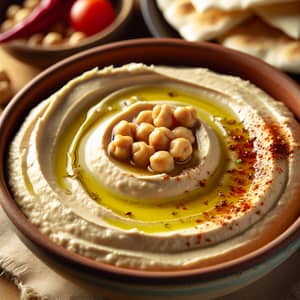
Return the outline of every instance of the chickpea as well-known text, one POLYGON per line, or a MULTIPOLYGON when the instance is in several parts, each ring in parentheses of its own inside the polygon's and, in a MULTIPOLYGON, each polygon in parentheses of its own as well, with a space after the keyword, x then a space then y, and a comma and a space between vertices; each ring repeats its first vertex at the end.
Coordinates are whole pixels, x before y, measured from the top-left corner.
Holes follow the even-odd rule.
POLYGON ((149 136, 149 144, 155 148, 157 150, 168 150, 170 142, 175 136, 171 130, 165 127, 158 127, 154 129, 149 136))
POLYGON ((40 2, 40 0, 25 0, 23 6, 24 4, 24 7, 33 9, 34 8, 38 6, 40 2))
POLYGON ((3 70, 0 66, 0 105, 4 105, 5 104, 12 98, 13 94, 12 88, 11 81, 5 70, 3 70))
POLYGON ((112 140, 108 146, 108 153, 112 156, 119 160, 128 160, 131 158, 132 150, 133 138, 129 136, 116 135, 113 141, 112 140))
POLYGON ((13 18, 14 18, 16 14, 21 8, 19 5, 15 4, 11 5, 10 5, 7 10, 6 12, 6 16, 8 19, 13 18))
POLYGON ((56 32, 49 32, 44 38, 42 42, 44 46, 50 46, 60 44, 64 41, 62 35, 56 32))
POLYGON ((195 141, 195 138, 193 132, 189 129, 185 127, 181 126, 177 127, 172 131, 177 139, 181 137, 187 139, 192 145, 195 141))
POLYGON ((29 37, 28 42, 29 45, 40 45, 42 42, 44 37, 43 34, 39 33, 36 33, 29 37))
POLYGON ((150 158, 150 166, 153 171, 156 172, 162 173, 163 172, 171 172, 174 168, 174 160, 173 158, 168 151, 157 151, 159 152, 155 152, 150 158))
POLYGON ((141 111, 136 118, 135 121, 136 124, 147 123, 153 124, 151 123, 153 123, 152 112, 151 110, 144 110, 146 111, 141 111))
POLYGON ((191 156, 192 152, 192 146, 190 142, 187 139, 183 138, 177 138, 173 140, 172 140, 170 144, 170 148, 169 150, 170 154, 176 160, 181 162, 186 160, 191 156))
POLYGON ((172 109, 169 105, 165 104, 161 105, 156 105, 153 109, 152 114, 153 120, 153 124, 158 127, 164 127, 171 128, 173 124, 173 113, 172 109))
POLYGON ((191 106, 186 106, 188 107, 177 107, 174 112, 174 115, 179 124, 183 126, 191 128, 192 127, 196 124, 197 118, 197 112, 195 108, 191 106))
POLYGON ((68 43, 71 45, 75 45, 79 43, 86 38, 86 35, 84 33, 80 32, 73 32, 68 39, 68 43))
POLYGON ((13 20, 9 19, 5 20, 1 25, 1 32, 4 32, 10 29, 15 25, 13 20))
POLYGON ((10 82, 10 80, 7 74, 4 70, 0 68, 0 82, 10 82))
POLYGON ((140 141, 143 141, 147 143, 149 142, 149 136, 155 128, 153 125, 148 123, 142 122, 143 123, 139 124, 136 130, 136 139, 140 141))
POLYGON ((149 165, 149 161, 150 157, 154 154, 155 150, 152 146, 148 145, 145 142, 141 141, 143 142, 137 142, 133 143, 132 147, 132 151, 133 155, 132 154, 133 161, 137 166, 145 168, 149 165))
POLYGON ((18 10, 14 16, 14 21, 17 23, 19 23, 23 21, 31 14, 31 10, 27 8, 20 8, 22 9, 18 10))
POLYGON ((113 130, 113 134, 116 135, 130 136, 130 137, 134 138, 134 137, 136 133, 136 125, 125 120, 123 120, 116 124, 113 130))

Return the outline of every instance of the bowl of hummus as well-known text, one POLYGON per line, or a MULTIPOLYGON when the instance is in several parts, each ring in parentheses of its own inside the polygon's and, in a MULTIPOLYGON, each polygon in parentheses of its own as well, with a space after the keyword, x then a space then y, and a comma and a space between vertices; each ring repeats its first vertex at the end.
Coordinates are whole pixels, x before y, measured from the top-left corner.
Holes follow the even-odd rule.
POLYGON ((63 61, 48 69, 35 79, 16 96, 4 113, 0 127, 1 144, 0 155, 3 166, 0 174, 2 206, 25 244, 47 263, 62 274, 110 299, 165 299, 171 296, 177 299, 209 299, 229 293, 261 278, 294 253, 300 247, 300 124, 300 91, 298 85, 285 75, 257 59, 241 53, 208 43, 194 43, 173 39, 143 39, 115 43, 86 51, 63 61))

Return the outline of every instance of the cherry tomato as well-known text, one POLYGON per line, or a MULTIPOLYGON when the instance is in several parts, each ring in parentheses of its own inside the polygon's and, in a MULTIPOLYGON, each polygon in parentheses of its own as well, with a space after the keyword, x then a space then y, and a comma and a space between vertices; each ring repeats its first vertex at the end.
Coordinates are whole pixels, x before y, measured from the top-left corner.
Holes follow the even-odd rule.
POLYGON ((115 11, 111 3, 107 0, 76 0, 72 6, 70 12, 70 22, 72 27, 76 30, 84 33, 87 35, 92 35, 99 32, 112 23, 116 16, 115 11))

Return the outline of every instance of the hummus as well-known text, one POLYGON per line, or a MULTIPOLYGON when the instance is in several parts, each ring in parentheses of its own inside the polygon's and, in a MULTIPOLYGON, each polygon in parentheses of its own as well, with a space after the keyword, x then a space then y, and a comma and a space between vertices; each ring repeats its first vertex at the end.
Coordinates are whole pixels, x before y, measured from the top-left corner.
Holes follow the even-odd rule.
POLYGON ((152 270, 169 270, 211 265, 245 254, 269 242, 281 233, 299 216, 300 204, 297 198, 300 192, 300 127, 286 107, 250 83, 235 77, 222 75, 200 68, 178 68, 142 65, 133 63, 118 68, 108 67, 102 70, 93 69, 74 79, 31 111, 11 143, 8 162, 8 173, 11 192, 28 219, 53 241, 70 250, 95 260, 124 267, 152 270), (169 173, 155 173, 111 157, 107 149, 115 125, 121 120, 131 121, 140 112, 159 104, 167 104, 173 107, 193 106, 201 123, 195 134, 196 144, 191 161, 169 173))

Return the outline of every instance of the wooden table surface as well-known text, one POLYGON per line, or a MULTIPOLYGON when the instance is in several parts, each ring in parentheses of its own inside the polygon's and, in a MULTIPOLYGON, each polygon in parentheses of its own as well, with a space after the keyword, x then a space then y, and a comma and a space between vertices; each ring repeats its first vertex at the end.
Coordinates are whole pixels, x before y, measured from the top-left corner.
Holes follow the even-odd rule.
MULTIPOLYGON (((258 283, 256 283, 242 290, 224 298, 224 299, 241 299, 248 300, 256 298, 257 299, 270 299, 275 300, 280 299, 278 295, 282 295, 287 292, 291 285, 297 281, 300 281, 300 251, 297 253, 284 264, 275 270, 258 283)), ((42 71, 42 69, 19 61, 5 53, 0 46, 0 64, 7 72, 12 80, 14 91, 16 92, 20 89, 35 76, 42 71)), ((0 274, 0 300, 14 300, 19 299, 19 293, 16 287, 0 274)), ((139 13, 136 15, 135 22, 130 29, 130 38, 135 37, 149 37, 150 35, 139 13)))

